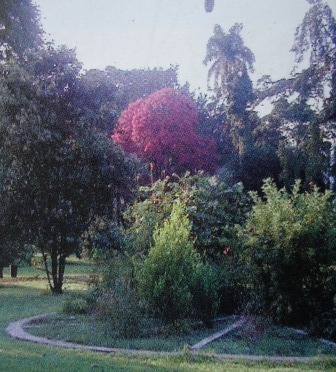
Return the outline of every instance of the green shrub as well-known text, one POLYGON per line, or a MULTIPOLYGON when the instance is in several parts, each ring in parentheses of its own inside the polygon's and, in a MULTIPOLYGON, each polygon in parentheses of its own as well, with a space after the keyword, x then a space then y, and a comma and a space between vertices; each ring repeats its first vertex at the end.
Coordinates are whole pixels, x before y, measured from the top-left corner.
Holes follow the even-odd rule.
POLYGON ((314 317, 308 326, 308 329, 311 334, 321 335, 326 338, 330 340, 336 341, 336 294, 333 299, 334 305, 330 310, 320 314, 314 317))
POLYGON ((248 284, 252 289, 254 303, 255 307, 271 316, 275 320, 291 324, 306 324, 320 317, 324 313, 329 313, 333 306, 332 301, 336 288, 335 278, 336 248, 336 233, 335 214, 331 200, 332 192, 321 193, 315 186, 310 193, 301 193, 298 181, 290 194, 284 189, 278 190, 271 180, 267 180, 263 185, 264 199, 253 194, 255 204, 246 224, 240 233, 245 245, 244 258, 250 268, 252 282, 248 284))
POLYGON ((134 285, 134 281, 133 274, 134 268, 132 260, 127 256, 121 254, 116 257, 112 258, 106 262, 103 267, 103 278, 93 290, 95 296, 94 313, 96 317, 104 322, 106 326, 106 332, 115 336, 129 338, 141 335, 143 327, 146 321, 146 314, 140 300, 136 289, 134 285))
POLYGON ((153 236, 154 244, 151 248, 148 256, 138 269, 137 274, 138 287, 140 295, 148 304, 152 311, 167 323, 176 323, 185 318, 195 315, 210 323, 209 318, 211 319, 215 314, 218 302, 217 284, 214 272, 207 266, 203 264, 190 239, 191 225, 186 215, 185 208, 181 203, 175 203, 170 216, 161 226, 156 229, 153 236))
POLYGON ((197 255, 189 238, 191 229, 190 224, 185 214, 184 207, 180 204, 175 204, 173 208, 170 218, 166 220, 161 228, 157 228, 154 232, 154 245, 150 250, 148 256, 138 271, 137 276, 140 294, 148 302, 151 309, 156 309, 155 312, 166 321, 171 322, 183 318, 191 312, 192 296, 190 289, 193 269, 197 262, 197 255))
POLYGON ((236 273, 240 275, 241 266, 237 259, 237 234, 236 225, 244 222, 246 218, 246 210, 250 207, 249 199, 244 192, 241 184, 237 184, 231 187, 227 185, 217 176, 209 177, 199 174, 190 176, 167 178, 157 182, 150 187, 143 187, 137 202, 127 209, 125 216, 126 225, 125 230, 125 245, 128 252, 139 257, 147 256, 149 251, 154 246, 153 233, 170 216, 173 205, 177 202, 183 204, 191 224, 190 238, 194 247, 205 262, 221 266, 225 275, 219 274, 221 278, 220 289, 220 312, 231 313, 237 310, 244 295, 241 284, 237 287, 238 282, 236 273), (229 251, 228 256, 223 253, 229 251))
POLYGON ((191 289, 192 295, 192 300, 193 310, 196 317, 202 320, 204 324, 208 327, 212 327, 214 317, 216 316, 219 305, 219 296, 220 284, 219 280, 218 275, 212 267, 203 263, 199 263, 193 270, 193 280, 191 289))
POLYGON ((141 310, 139 307, 138 297, 136 291, 125 288, 119 288, 118 290, 104 291, 101 294, 97 299, 95 310, 95 314, 97 318, 104 321, 106 333, 118 337, 128 338, 140 336, 143 322, 143 315, 141 310))
POLYGON ((63 312, 67 314, 85 314, 89 312, 90 306, 88 299, 85 295, 81 294, 72 294, 67 297, 66 297, 65 301, 63 305, 63 312))
POLYGON ((148 254, 149 248, 154 245, 153 234, 156 227, 169 217, 172 210, 172 206, 178 201, 185 205, 187 214, 191 222, 191 235, 194 239, 194 247, 202 256, 213 259, 222 256, 222 252, 225 247, 231 246, 236 239, 236 232, 235 225, 245 221, 245 213, 248 207, 248 199, 243 191, 242 184, 237 184, 230 187, 220 180, 217 176, 207 177, 201 174, 191 176, 187 175, 184 177, 171 179, 167 178, 157 182, 151 187, 143 187, 138 201, 126 210, 125 217, 127 224, 125 232, 127 242, 130 249, 135 253, 148 254))

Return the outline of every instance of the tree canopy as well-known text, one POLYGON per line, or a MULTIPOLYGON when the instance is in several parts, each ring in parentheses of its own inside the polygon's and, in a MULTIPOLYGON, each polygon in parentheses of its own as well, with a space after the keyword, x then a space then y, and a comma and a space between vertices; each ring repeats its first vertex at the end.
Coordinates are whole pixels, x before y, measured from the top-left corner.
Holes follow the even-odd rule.
POLYGON ((150 95, 145 99, 141 99, 129 105, 119 118, 115 131, 112 137, 114 141, 120 144, 127 153, 133 153, 147 162, 153 164, 156 176, 160 178, 162 171, 165 174, 180 173, 188 170, 194 172, 198 170, 212 171, 216 170, 216 156, 215 143, 212 139, 198 135, 198 114, 196 105, 187 95, 176 91, 171 88, 165 88, 150 95))
POLYGON ((33 3, 32 0, 2 0, 0 8, 0 49, 1 57, 4 58, 8 57, 13 54, 21 58, 26 50, 39 48, 43 43, 43 31, 40 22, 40 17, 38 9, 33 3))
POLYGON ((124 195, 131 175, 131 167, 123 153, 91 125, 90 121, 77 109, 75 97, 78 84, 80 66, 73 52, 63 47, 58 49, 51 46, 31 58, 24 68, 15 61, 2 65, 2 77, 0 81, 1 97, 1 111, 0 128, 2 169, 0 182, 1 188, 1 216, 14 216, 2 220, 5 229, 20 231, 13 243, 17 240, 22 244, 30 244, 32 248, 41 252, 51 289, 56 293, 60 293, 62 289, 65 261, 69 255, 80 250, 81 236, 96 215, 114 216, 117 212, 115 199, 124 195))
POLYGON ((231 139, 240 157, 250 151, 252 143, 252 129, 247 109, 253 100, 253 89, 251 81, 248 75, 248 70, 253 71, 254 56, 250 49, 246 47, 240 34, 242 28, 242 24, 235 24, 226 35, 219 25, 215 25, 213 37, 212 35, 208 42, 204 64, 211 63, 208 74, 209 82, 213 77, 214 83, 214 90, 219 100, 224 103, 224 109, 228 118, 227 123, 231 139))
POLYGON ((109 65, 104 71, 98 70, 89 70, 81 77, 80 82, 81 87, 78 91, 78 95, 77 99, 79 108, 85 112, 85 115, 90 116, 92 122, 99 130, 103 130, 109 137, 112 133, 122 111, 126 109, 129 104, 139 99, 144 98, 158 90, 169 87, 174 88, 177 84, 177 69, 172 67, 166 70, 160 69, 121 70, 109 65))

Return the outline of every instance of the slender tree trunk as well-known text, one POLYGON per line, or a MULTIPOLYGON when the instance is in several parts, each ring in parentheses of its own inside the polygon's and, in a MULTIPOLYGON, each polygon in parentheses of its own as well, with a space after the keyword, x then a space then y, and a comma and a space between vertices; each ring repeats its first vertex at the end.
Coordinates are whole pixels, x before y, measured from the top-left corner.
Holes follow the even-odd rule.
POLYGON ((50 273, 47 260, 47 256, 45 252, 43 251, 42 250, 42 255, 45 268, 46 276, 47 274, 48 283, 51 291, 53 291, 53 286, 51 280, 50 273))
POLYGON ((16 265, 10 265, 10 274, 12 278, 16 278, 17 276, 18 266, 16 265))
POLYGON ((65 256, 61 254, 58 260, 58 277, 57 286, 55 286, 55 292, 53 292, 59 294, 63 293, 63 282, 64 278, 65 264, 66 260, 65 256))
POLYGON ((63 285, 63 280, 65 264, 65 258, 62 254, 58 255, 58 249, 54 248, 51 253, 51 270, 52 282, 53 282, 52 286, 52 290, 53 294, 59 294, 63 293, 62 287, 63 285))
POLYGON ((52 248, 51 255, 51 273, 53 285, 53 286, 52 290, 54 294, 58 283, 57 277, 57 271, 58 267, 57 262, 58 261, 57 256, 57 250, 56 248, 52 248))

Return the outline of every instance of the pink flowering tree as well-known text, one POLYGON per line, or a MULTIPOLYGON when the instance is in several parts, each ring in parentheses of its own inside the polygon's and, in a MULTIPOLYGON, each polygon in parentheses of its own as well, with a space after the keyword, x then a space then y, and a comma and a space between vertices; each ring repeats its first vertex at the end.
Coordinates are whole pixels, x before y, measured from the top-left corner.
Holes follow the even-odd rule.
POLYGON ((211 138, 198 135, 198 111, 196 105, 186 94, 180 93, 171 88, 166 88, 153 93, 146 98, 138 100, 131 104, 122 112, 112 137, 127 153, 133 153, 150 165, 155 177, 160 178, 163 174, 181 173, 188 171, 193 173, 200 170, 211 172, 215 171, 217 164, 215 141, 211 138))

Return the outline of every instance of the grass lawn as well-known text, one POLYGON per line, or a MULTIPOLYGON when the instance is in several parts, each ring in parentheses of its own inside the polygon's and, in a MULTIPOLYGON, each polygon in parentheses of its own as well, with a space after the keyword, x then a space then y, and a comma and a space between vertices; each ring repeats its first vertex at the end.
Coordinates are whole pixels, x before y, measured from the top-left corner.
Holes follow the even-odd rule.
MULTIPOLYGON (((234 319, 228 319, 220 322, 211 330, 197 326, 192 333, 178 336, 157 336, 127 339, 121 339, 105 333, 105 325, 90 316, 82 315, 71 316, 63 314, 58 314, 44 319, 40 319, 33 324, 29 325, 28 332, 34 335, 59 340, 89 345, 142 350, 167 351, 181 351, 187 346, 191 346, 218 331, 234 323, 234 319)), ((292 330, 270 324, 261 331, 255 323, 251 321, 228 335, 214 341, 203 347, 201 351, 223 354, 286 356, 302 356, 307 357, 336 356, 336 348, 311 337, 299 334, 292 330)))
MULTIPOLYGON (((74 256, 70 256, 72 257, 67 258, 65 272, 65 277, 70 278, 76 276, 89 276, 92 271, 92 265, 89 260, 85 259, 79 259, 74 256)), ((43 279, 46 278, 46 274, 44 270, 40 268, 36 268, 33 266, 26 264, 21 264, 18 268, 18 280, 25 278, 43 279)), ((3 269, 3 275, 5 280, 10 278, 10 270, 8 266, 3 269)))
POLYGON ((204 350, 217 353, 230 354, 262 355, 279 356, 305 356, 303 357, 328 355, 336 357, 336 348, 325 344, 318 340, 308 336, 296 333, 295 331, 274 325, 268 325, 264 326, 261 322, 255 322, 250 321, 234 332, 230 333, 227 337, 216 340, 204 348, 204 350))
MULTIPOLYGON (((53 312, 61 312, 62 303, 67 294, 59 296, 52 296, 47 290, 47 282, 41 280, 19 281, 8 279, 0 281, 0 372, 19 371, 88 371, 92 370, 103 371, 262 371, 266 370, 281 371, 319 371, 336 369, 336 362, 324 362, 303 364, 293 363, 252 362, 238 361, 220 361, 210 357, 196 357, 187 353, 178 357, 152 357, 105 354, 64 349, 22 341, 12 339, 5 333, 5 329, 9 322, 42 313, 53 312)), ((82 282, 75 285, 69 284, 67 292, 83 287, 82 282)), ((73 271, 80 275, 87 273, 88 267, 82 267, 85 272, 81 272, 77 266, 73 271)))
POLYGON ((175 336, 156 336, 139 338, 125 339, 116 338, 104 332, 104 324, 95 320, 90 316, 81 316, 57 315, 43 320, 39 320, 36 327, 30 327, 27 331, 33 335, 82 344, 100 346, 104 346, 116 348, 122 348, 142 350, 167 351, 182 351, 186 345, 191 346, 204 338, 209 336, 215 332, 224 328, 235 321, 231 320, 222 321, 216 325, 213 329, 207 329, 199 326, 190 334, 175 336))

